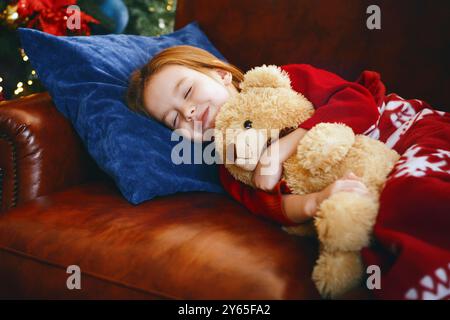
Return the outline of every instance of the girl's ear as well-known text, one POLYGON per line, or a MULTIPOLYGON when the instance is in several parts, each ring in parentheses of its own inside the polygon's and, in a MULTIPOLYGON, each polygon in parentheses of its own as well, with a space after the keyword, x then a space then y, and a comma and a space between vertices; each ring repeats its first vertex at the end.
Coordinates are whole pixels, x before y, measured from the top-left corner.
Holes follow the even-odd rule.
POLYGON ((231 72, 218 68, 215 69, 215 70, 219 76, 222 81, 223 81, 225 85, 230 85, 228 84, 232 83, 232 76, 231 72))

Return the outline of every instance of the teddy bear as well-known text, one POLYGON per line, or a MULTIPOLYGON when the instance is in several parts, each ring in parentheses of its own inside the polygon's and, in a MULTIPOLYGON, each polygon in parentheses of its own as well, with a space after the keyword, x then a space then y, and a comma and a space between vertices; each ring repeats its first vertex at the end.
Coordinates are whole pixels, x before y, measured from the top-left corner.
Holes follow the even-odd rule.
MULTIPOLYGON (((361 283, 364 272, 360 250, 369 245, 379 206, 379 195, 390 172, 399 158, 398 154, 381 142, 362 135, 355 135, 352 129, 341 123, 320 123, 307 132, 300 141, 296 153, 284 162, 282 176, 293 194, 306 194, 321 191, 350 171, 360 177, 370 191, 368 195, 345 192, 335 193, 319 205, 315 217, 311 222, 291 227, 282 227, 291 234, 317 237, 319 242, 319 254, 312 273, 312 279, 320 294, 326 298, 336 298, 361 283)), ((312 116, 314 112, 314 106, 301 94, 292 89, 289 76, 286 72, 277 66, 265 64, 247 71, 240 85, 240 91, 222 106, 215 120, 215 138, 216 152, 227 169, 235 179, 253 187, 252 175, 261 154, 270 143, 296 129, 298 125, 312 116)))

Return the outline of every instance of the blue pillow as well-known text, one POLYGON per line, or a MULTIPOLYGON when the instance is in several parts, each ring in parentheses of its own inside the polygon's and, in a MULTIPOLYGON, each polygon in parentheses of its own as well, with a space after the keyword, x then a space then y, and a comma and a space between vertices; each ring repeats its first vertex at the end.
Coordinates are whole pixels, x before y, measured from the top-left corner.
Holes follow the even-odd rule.
MULTIPOLYGON (((203 48, 224 61, 226 60, 211 43, 195 21, 171 34, 155 37, 127 35, 109 35, 82 37, 58 37, 31 29, 19 29, 22 44, 41 81, 49 92, 58 110, 70 120, 90 154, 102 170, 112 177, 123 195, 130 203, 137 204, 158 196, 190 191, 225 192, 220 184, 216 165, 197 164, 174 164, 171 160, 171 150, 180 141, 171 141, 171 130, 154 120, 129 110, 125 103, 125 95, 129 77, 132 71, 143 65, 158 52, 167 47, 184 44, 203 48)), ((191 150, 198 147, 191 143, 191 150)), ((200 150, 208 146, 203 143, 200 150)))

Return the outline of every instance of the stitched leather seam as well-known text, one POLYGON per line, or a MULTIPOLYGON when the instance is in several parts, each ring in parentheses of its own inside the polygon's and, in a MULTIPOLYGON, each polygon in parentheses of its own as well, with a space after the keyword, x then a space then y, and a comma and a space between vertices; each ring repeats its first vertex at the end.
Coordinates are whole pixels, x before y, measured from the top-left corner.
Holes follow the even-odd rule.
MULTIPOLYGON (((13 167, 13 194, 12 203, 9 207, 8 209, 11 208, 16 207, 18 200, 18 190, 19 184, 17 172, 17 149, 13 139, 6 134, 4 133, 0 133, 0 139, 4 139, 11 147, 12 153, 11 155, 13 167)), ((0 185, 0 203, 1 203, 3 192, 3 179, 2 180, 1 178, 0 185)), ((3 175, 2 173, 2 179, 3 175)))

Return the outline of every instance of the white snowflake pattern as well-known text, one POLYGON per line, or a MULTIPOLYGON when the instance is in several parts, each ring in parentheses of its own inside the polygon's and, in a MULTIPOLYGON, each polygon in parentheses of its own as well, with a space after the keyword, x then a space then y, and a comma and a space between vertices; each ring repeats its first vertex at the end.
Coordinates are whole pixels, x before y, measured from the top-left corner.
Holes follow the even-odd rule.
MULTIPOLYGON (((405 100, 401 97, 395 94, 391 94, 386 98, 394 100, 385 101, 378 107, 378 111, 379 115, 376 123, 369 127, 363 134, 373 139, 379 140, 380 136, 380 132, 379 125, 382 117, 389 117, 392 124, 397 129, 401 127, 404 129, 405 123, 407 123, 417 114, 412 104, 405 100)), ((407 129, 406 130, 396 131, 399 135, 404 133, 407 129)))
POLYGON ((447 266, 447 268, 443 267, 437 269, 431 274, 423 276, 419 283, 416 287, 410 288, 404 295, 405 299, 410 300, 441 300, 450 299, 450 278, 448 273, 450 270, 450 262, 447 266))
POLYGON ((386 145, 392 149, 395 145, 405 133, 414 123, 419 121, 425 117, 426 116, 434 114, 438 114, 442 116, 443 114, 442 112, 438 112, 434 110, 427 108, 422 110, 413 117, 411 118, 407 121, 402 124, 386 141, 386 145))
POLYGON ((450 170, 442 169, 447 166, 448 166, 450 157, 450 152, 445 150, 436 149, 434 153, 429 154, 421 156, 417 156, 417 155, 421 149, 418 145, 413 145, 403 154, 401 159, 398 161, 394 171, 396 173, 391 176, 394 178, 405 176, 422 177, 426 175, 429 171, 436 172, 445 172, 450 174, 450 170), (433 156, 444 160, 437 162, 430 162, 429 158, 433 156))
POLYGON ((393 125, 397 128, 398 128, 413 117, 416 113, 415 109, 413 107, 409 102, 405 101, 390 101, 386 106, 386 110, 387 110, 391 111, 399 109, 398 111, 394 112, 390 115, 390 119, 393 125))

